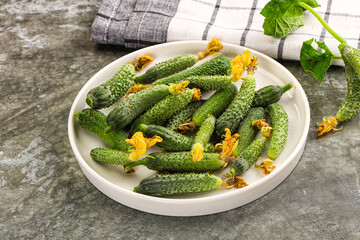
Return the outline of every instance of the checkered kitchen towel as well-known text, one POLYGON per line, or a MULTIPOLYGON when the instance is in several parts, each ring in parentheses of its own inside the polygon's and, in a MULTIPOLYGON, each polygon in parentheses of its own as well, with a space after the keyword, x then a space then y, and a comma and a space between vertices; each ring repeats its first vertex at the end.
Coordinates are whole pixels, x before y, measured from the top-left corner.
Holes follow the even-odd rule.
MULTIPOLYGON (((283 59, 298 60, 302 42, 314 38, 320 41, 325 41, 328 46, 334 53, 339 54, 337 49, 338 43, 322 26, 311 13, 305 12, 305 26, 297 29, 283 39, 278 39, 264 35, 262 25, 265 18, 259 13, 269 0, 104 0, 97 14, 92 27, 92 41, 101 44, 108 44, 123 45, 128 48, 139 48, 160 43, 183 40, 208 40, 213 37, 218 38, 223 42, 233 43, 260 51, 276 59, 283 59)), ((360 48, 360 0, 317 0, 321 7, 315 9, 323 17, 328 24, 352 46, 360 48)))

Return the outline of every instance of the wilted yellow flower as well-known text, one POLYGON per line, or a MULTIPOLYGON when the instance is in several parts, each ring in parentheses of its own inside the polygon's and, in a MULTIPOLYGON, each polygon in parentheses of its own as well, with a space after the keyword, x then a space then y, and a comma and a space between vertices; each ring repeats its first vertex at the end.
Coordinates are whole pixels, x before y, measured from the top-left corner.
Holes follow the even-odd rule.
POLYGON ((135 151, 134 149, 129 156, 129 159, 132 161, 136 160, 146 153, 146 150, 157 143, 162 141, 162 138, 156 135, 151 138, 146 138, 144 137, 142 132, 136 132, 132 137, 131 139, 126 139, 125 141, 135 147, 135 151))
POLYGON ((191 153, 193 157, 194 162, 200 161, 203 157, 203 148, 201 144, 197 143, 193 146, 191 153))
POLYGON ((225 137, 222 143, 222 153, 220 158, 223 159, 224 159, 232 154, 232 153, 235 149, 237 147, 238 143, 237 138, 241 135, 237 134, 231 135, 231 133, 230 129, 226 128, 225 129, 225 137))

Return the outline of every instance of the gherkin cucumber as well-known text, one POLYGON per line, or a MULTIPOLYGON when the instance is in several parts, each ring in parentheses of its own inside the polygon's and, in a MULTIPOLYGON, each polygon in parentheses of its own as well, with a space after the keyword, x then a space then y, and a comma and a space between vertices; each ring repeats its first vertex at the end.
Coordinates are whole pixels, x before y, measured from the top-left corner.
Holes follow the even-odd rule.
POLYGON ((121 129, 125 127, 125 126, 129 124, 140 115, 158 102, 160 101, 170 94, 170 87, 167 85, 155 85, 157 86, 152 86, 141 91, 128 97, 128 98, 123 101, 108 114, 107 118, 107 122, 112 128, 117 129, 121 129))
POLYGON ((215 75, 213 76, 191 76, 186 78, 185 80, 190 82, 189 83, 189 87, 195 87, 200 89, 204 91, 216 91, 224 89, 227 86, 232 83, 233 79, 234 78, 224 75, 215 75))
POLYGON ((184 193, 197 192, 201 192, 210 190, 214 190, 222 185, 222 179, 214 175, 199 173, 201 174, 191 173, 179 173, 175 174, 157 174, 146 178, 142 180, 138 186, 134 188, 134 192, 154 196, 164 196, 184 193))
POLYGON ((75 113, 75 117, 77 118, 79 123, 81 127, 101 138, 110 148, 116 149, 124 151, 127 151, 130 145, 124 141, 128 138, 126 134, 123 130, 113 130, 106 132, 108 126, 106 122, 106 116, 101 112, 97 110, 93 109, 83 109, 82 111, 75 113))
MULTIPOLYGON (((347 91, 345 99, 342 105, 336 115, 336 117, 340 122, 349 120, 353 118, 360 108, 360 50, 355 49, 358 51, 353 50, 352 55, 350 51, 346 53, 346 58, 344 55, 345 50, 341 51, 345 65, 345 70, 347 85, 347 91), (358 62, 359 66, 356 66, 356 61, 358 62), (355 67, 359 68, 359 71, 355 69, 355 67)), ((342 50, 340 47, 340 51, 342 50)))
POLYGON ((202 64, 193 68, 187 69, 176 74, 171 75, 167 77, 156 80, 153 84, 162 84, 177 83, 184 80, 186 78, 190 76, 199 75, 197 76, 206 75, 230 75, 231 73, 231 62, 229 58, 225 56, 219 56, 205 62, 202 64))
POLYGON ((165 61, 163 61, 150 68, 142 75, 136 77, 135 80, 136 83, 151 83, 158 79, 163 78, 181 71, 184 70, 189 67, 193 66, 198 60, 198 59, 197 55, 191 54, 187 54, 185 55, 181 55, 165 61))
POLYGON ((192 139, 188 137, 169 129, 162 126, 156 125, 152 125, 140 124, 139 127, 139 131, 145 133, 146 137, 152 137, 156 135, 162 138, 162 141, 157 143, 156 145, 168 151, 189 151, 194 143, 194 139, 192 139))
POLYGON ((244 150, 249 146, 256 136, 258 134, 259 130, 257 126, 253 126, 252 123, 253 121, 266 118, 265 117, 265 112, 263 108, 261 107, 258 107, 251 109, 244 120, 238 132, 239 136, 240 135, 238 144, 234 151, 233 151, 232 155, 236 156, 236 157, 241 155, 244 150))
POLYGON ((132 126, 131 130, 131 134, 133 134, 137 131, 140 124, 154 124, 161 125, 165 123, 168 119, 188 105, 192 99, 196 89, 185 89, 185 91, 181 93, 167 96, 164 99, 157 103, 143 114, 132 126))
POLYGON ((175 131, 179 126, 180 125, 190 119, 198 108, 199 108, 203 105, 205 101, 204 100, 200 100, 200 101, 190 103, 182 110, 178 113, 171 117, 168 121, 165 127, 175 131))
POLYGON ((352 48, 348 44, 344 43, 339 45, 339 49, 343 60, 345 64, 345 70, 347 85, 347 91, 345 99, 342 104, 335 117, 333 116, 326 119, 319 125, 318 132, 319 130, 318 136, 320 136, 327 132, 328 132, 335 128, 340 122, 344 122, 349 120, 353 118, 360 109, 360 50, 352 48))
POLYGON ((129 153, 122 151, 114 149, 96 148, 91 150, 90 155, 93 159, 101 163, 118 165, 122 165, 132 162, 129 158, 129 153))
POLYGON ((230 173, 235 176, 237 176, 243 173, 249 169, 257 160, 259 156, 260 156, 264 149, 266 144, 266 137, 262 136, 253 141, 240 156, 235 159, 230 165, 230 173))
POLYGON ((288 116, 285 110, 281 105, 274 103, 275 104, 271 104, 268 108, 271 120, 271 124, 272 130, 270 138, 270 141, 268 149, 268 157, 272 159, 274 159, 280 155, 284 148, 287 140, 288 132, 288 116))
POLYGON ((269 85, 262 88, 256 91, 254 97, 252 105, 254 107, 266 107, 271 104, 279 101, 281 97, 284 93, 292 88, 292 84, 287 84, 282 86, 274 85, 269 85))
POLYGON ((125 95, 128 90, 135 84, 134 80, 135 74, 135 70, 134 66, 130 64, 125 64, 127 65, 122 66, 120 70, 110 79, 104 83, 90 90, 87 95, 86 102, 90 107, 94 109, 98 109, 105 108, 110 106, 116 102, 125 95))
POLYGON ((224 133, 225 128, 231 129, 229 130, 234 133, 239 126, 241 121, 249 111, 251 107, 255 92, 256 83, 255 79, 253 75, 248 74, 244 79, 241 85, 240 91, 237 93, 227 109, 223 112, 221 116, 217 119, 215 131, 215 134, 219 139, 224 133))
POLYGON ((207 172, 214 171, 220 169, 224 165, 224 161, 219 159, 219 154, 213 153, 204 153, 204 156, 202 160, 197 162, 194 162, 190 153, 191 152, 185 151, 187 152, 160 152, 152 153, 147 157, 127 164, 124 170, 128 171, 137 166, 142 165, 146 166, 148 169, 153 170, 160 172, 165 171, 170 173, 181 172, 207 172))
POLYGON ((202 159, 205 146, 209 141, 211 137, 215 127, 215 124, 216 120, 214 116, 210 115, 209 115, 207 119, 202 123, 195 137, 194 144, 192 148, 192 153, 194 162, 195 161, 199 161, 202 159))
POLYGON ((196 126, 200 126, 204 120, 208 117, 209 114, 214 116, 215 118, 221 115, 223 111, 227 108, 233 99, 236 93, 237 89, 237 88, 234 84, 230 84, 224 89, 220 91, 216 92, 193 114, 192 121, 195 125, 196 126))

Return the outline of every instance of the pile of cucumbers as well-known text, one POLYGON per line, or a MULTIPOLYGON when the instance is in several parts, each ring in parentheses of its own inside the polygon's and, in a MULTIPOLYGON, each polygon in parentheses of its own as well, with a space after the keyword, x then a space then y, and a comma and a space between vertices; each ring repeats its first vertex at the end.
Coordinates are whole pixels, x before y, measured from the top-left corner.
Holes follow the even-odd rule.
POLYGON ((106 164, 123 165, 125 170, 129 175, 139 164, 157 172, 153 176, 143 179, 138 186, 134 188, 134 192, 154 196, 165 196, 175 194, 212 190, 226 185, 224 180, 213 174, 218 170, 223 169, 229 165, 229 172, 235 179, 255 164, 267 145, 267 138, 259 134, 259 128, 252 123, 258 120, 270 118, 271 133, 267 149, 268 159, 275 160, 284 149, 288 134, 288 116, 284 108, 277 103, 285 92, 292 88, 291 83, 283 86, 270 85, 256 91, 256 80, 253 73, 245 76, 239 89, 231 80, 231 59, 224 55, 216 56, 194 67, 199 60, 196 54, 185 54, 156 64, 141 75, 137 74, 133 65, 125 64, 111 79, 89 91, 86 100, 89 107, 74 114, 80 126, 103 140, 109 148, 96 148, 91 150, 90 155, 95 161, 106 164), (131 156, 132 149, 129 140, 140 131, 145 138, 159 137, 163 139, 155 144, 163 151, 155 152, 135 160, 131 156), (237 137, 232 153, 225 157, 220 153, 225 144, 224 136, 226 129, 237 137), (129 89, 137 83, 147 83, 151 86, 131 95, 127 98, 123 98, 129 89), (200 100, 200 94, 208 91, 214 91, 208 100, 200 100), (112 110, 106 115, 100 110, 111 106, 112 110))

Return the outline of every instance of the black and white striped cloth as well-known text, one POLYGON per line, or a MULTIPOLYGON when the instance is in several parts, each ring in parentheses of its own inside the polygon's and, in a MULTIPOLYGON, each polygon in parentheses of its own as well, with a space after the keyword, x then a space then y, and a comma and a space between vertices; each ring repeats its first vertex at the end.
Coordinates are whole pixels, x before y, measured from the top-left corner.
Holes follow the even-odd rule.
MULTIPOLYGON (((259 13, 269 0, 103 0, 92 26, 92 41, 96 43, 122 45, 128 48, 139 48, 160 43, 183 40, 208 40, 213 37, 218 38, 223 42, 233 43, 260 51, 276 59, 298 60, 302 42, 313 38, 326 43, 332 52, 339 54, 337 49, 338 43, 322 26, 311 13, 305 11, 305 26, 298 28, 286 37, 282 39, 278 39, 264 35, 262 26, 264 18, 259 13)), ((346 40, 351 46, 360 48, 360 0, 317 0, 321 7, 315 9, 334 30, 346 40)))

